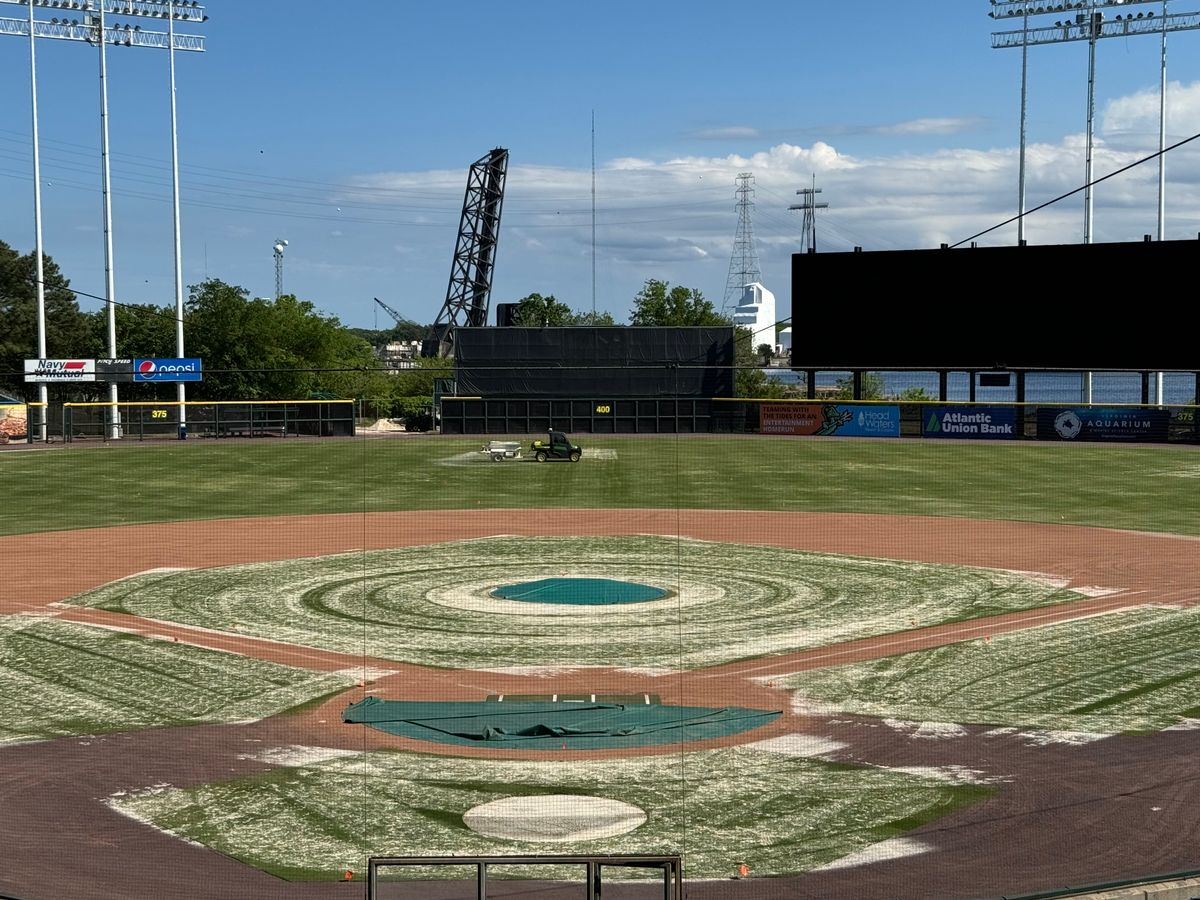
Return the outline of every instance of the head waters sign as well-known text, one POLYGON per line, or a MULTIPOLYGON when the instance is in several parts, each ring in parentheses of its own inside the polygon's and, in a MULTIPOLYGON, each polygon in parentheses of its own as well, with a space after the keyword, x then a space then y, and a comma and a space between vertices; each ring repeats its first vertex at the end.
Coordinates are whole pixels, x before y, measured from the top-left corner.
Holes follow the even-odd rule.
POLYGON ((983 439, 1015 439, 1017 435, 1017 414, 1015 409, 1006 407, 981 406, 933 406, 922 408, 922 436, 933 438, 983 439))
POLYGON ((25 359, 25 383, 83 382, 96 382, 96 364, 94 359, 25 359))
POLYGON ((155 382, 159 383, 176 382, 198 382, 202 380, 202 361, 198 358, 176 358, 172 359, 134 359, 133 364, 133 381, 138 382, 155 382))
POLYGON ((797 403, 760 403, 760 433, 767 434, 863 436, 893 437, 900 435, 899 407, 890 405, 797 403))

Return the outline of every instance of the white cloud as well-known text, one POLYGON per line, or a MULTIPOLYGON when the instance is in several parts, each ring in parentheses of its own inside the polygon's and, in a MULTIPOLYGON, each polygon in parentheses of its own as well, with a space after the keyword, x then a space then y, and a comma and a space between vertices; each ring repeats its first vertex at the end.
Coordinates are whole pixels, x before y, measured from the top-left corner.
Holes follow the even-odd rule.
MULTIPOLYGON (((818 239, 821 250, 925 248, 961 241, 1012 216, 1017 209, 1017 148, 948 147, 931 152, 886 155, 850 154, 823 140, 805 144, 779 142, 747 155, 614 158, 599 168, 596 248, 602 305, 622 316, 622 307, 646 277, 659 277, 698 288, 716 302, 722 298, 736 224, 735 177, 742 172, 754 173, 756 191, 753 218, 765 283, 784 298, 790 290, 790 255, 800 246, 800 217, 787 207, 797 201, 795 191, 816 181, 830 207, 818 214, 818 239)), ((508 175, 498 273, 518 291, 541 290, 563 296, 581 295, 591 281, 591 170, 524 165, 515 156, 508 175)), ((356 178, 358 203, 365 197, 409 222, 422 218, 438 226, 411 232, 428 246, 439 272, 448 253, 465 183, 465 170, 383 174, 356 178)), ((1151 163, 1099 185, 1095 193, 1095 238, 1102 241, 1136 240, 1156 228, 1157 168, 1151 163)), ((1157 94, 1139 93, 1113 101, 1106 110, 1095 153, 1095 175, 1109 173, 1146 155, 1146 148, 1128 137, 1142 130, 1157 140, 1157 94)), ((1030 209, 1083 183, 1085 140, 1079 133, 1028 146, 1027 205, 1030 209)), ((1169 165, 1168 238, 1194 237, 1197 227, 1194 210, 1200 207, 1200 146, 1173 155, 1169 165)), ((1082 193, 1027 218, 1027 239, 1032 243, 1076 242, 1082 239, 1082 193)), ((1172 131, 1200 126, 1199 83, 1172 88, 1172 131)), ((974 119, 930 118, 886 126, 898 134, 940 134, 971 127, 974 119)), ((983 245, 1015 241, 1015 224, 978 239, 983 245)))
MULTIPOLYGON (((1104 108, 1101 121, 1103 132, 1109 137, 1126 136, 1136 139, 1138 146, 1156 149, 1159 129, 1160 95, 1155 87, 1113 100, 1104 108)), ((1200 132, 1200 82, 1185 86, 1176 81, 1168 84, 1167 99, 1167 116, 1168 134, 1175 136, 1174 140, 1200 132)))
POLYGON ((696 139, 705 140, 725 140, 758 138, 762 135, 759 129, 747 126, 727 126, 704 129, 693 132, 688 136, 696 139))
POLYGON ((984 121, 977 117, 944 117, 942 118, 920 118, 878 127, 873 130, 877 133, 884 135, 946 135, 966 131, 979 126, 984 121))

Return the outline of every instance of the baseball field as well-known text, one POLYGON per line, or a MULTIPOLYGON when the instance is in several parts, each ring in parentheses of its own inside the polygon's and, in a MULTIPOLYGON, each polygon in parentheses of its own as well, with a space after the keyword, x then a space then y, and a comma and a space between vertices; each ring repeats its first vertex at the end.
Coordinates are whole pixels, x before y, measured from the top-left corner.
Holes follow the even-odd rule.
POLYGON ((704 897, 1006 897, 1200 867, 1191 836, 1200 824, 1200 610, 1200 454, 1192 447, 744 437, 579 435, 581 462, 489 461, 475 439, 431 436, 260 439, 0 448, 0 894, 20 898, 349 897, 373 854, 682 853, 689 892, 704 897))

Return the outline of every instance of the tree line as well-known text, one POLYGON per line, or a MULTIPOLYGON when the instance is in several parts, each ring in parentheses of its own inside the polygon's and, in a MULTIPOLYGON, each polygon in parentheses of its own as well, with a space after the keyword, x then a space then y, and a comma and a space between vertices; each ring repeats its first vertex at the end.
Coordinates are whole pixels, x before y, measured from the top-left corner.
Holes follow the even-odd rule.
MULTIPOLYGON (((311 302, 287 294, 277 299, 252 298, 246 290, 214 278, 191 286, 183 309, 187 356, 204 359, 205 381, 188 386, 188 399, 211 400, 341 397, 368 398, 377 401, 381 414, 410 414, 432 398, 435 378, 452 376, 451 361, 417 358, 413 368, 391 373, 381 368, 373 348, 388 340, 416 340, 411 323, 380 331, 347 328, 335 317, 319 312, 311 302)), ((0 394, 27 395, 22 362, 36 355, 37 342, 35 258, 0 241, 0 394)), ((48 358, 108 358, 107 311, 82 311, 69 282, 51 256, 43 257, 48 358)), ((731 325, 731 321, 697 290, 650 278, 634 298, 629 324, 637 326, 731 325)), ((121 304, 115 307, 118 357, 175 357, 176 312, 173 305, 121 304)), ((551 294, 530 293, 517 302, 515 325, 541 327, 618 324, 610 312, 577 312, 551 294)), ((781 396, 784 388, 753 367, 760 364, 759 348, 747 329, 737 329, 737 394, 744 396, 781 396)), ((62 399, 102 399, 103 384, 55 385, 55 396, 62 399)), ((137 385, 127 399, 173 399, 175 385, 137 385)))

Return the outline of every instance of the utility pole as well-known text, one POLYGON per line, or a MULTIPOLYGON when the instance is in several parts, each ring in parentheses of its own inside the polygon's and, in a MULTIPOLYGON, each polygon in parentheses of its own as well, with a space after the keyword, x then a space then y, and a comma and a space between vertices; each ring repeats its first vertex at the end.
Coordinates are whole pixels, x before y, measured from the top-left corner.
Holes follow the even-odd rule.
POLYGON ((797 190, 796 194, 802 198, 800 203, 789 206, 789 210, 799 210, 803 212, 802 225, 802 244, 808 253, 815 253, 817 248, 816 231, 816 210, 828 208, 829 204, 825 202, 816 202, 816 195, 822 193, 822 189, 816 187, 815 176, 814 172, 812 187, 797 190))

